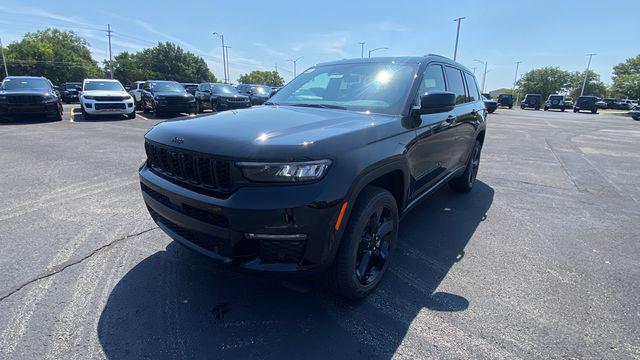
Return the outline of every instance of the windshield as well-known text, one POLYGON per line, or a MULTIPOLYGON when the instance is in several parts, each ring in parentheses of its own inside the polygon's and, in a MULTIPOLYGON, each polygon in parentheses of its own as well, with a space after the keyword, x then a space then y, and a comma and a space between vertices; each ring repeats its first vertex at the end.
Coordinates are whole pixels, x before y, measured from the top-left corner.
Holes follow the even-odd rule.
POLYGON ((82 84, 80 83, 66 83, 63 87, 64 89, 69 90, 79 90, 82 88, 82 84))
POLYGON ((270 95, 271 91, 272 91, 270 87, 266 86, 251 86, 251 90, 254 94, 263 95, 270 95))
POLYGON ((236 88, 232 86, 228 85, 213 85, 212 89, 214 93, 227 94, 237 94, 238 92, 236 88))
POLYGON ((485 100, 492 100, 489 94, 481 94, 485 100))
POLYGON ((502 99, 508 99, 512 98, 512 95, 508 94, 503 94, 499 95, 499 98, 502 99))
POLYGON ((50 89, 50 85, 48 81, 44 79, 24 79, 16 78, 12 79, 7 77, 2 83, 2 90, 46 90, 50 89))
POLYGON ((181 84, 172 82, 155 82, 151 84, 151 87, 154 91, 159 92, 169 92, 184 93, 185 89, 181 84))
POLYGON ((340 107, 348 110, 392 114, 400 114, 405 103, 413 80, 417 70, 418 64, 400 63, 358 63, 354 64, 338 64, 313 67, 304 72, 283 88, 270 99, 271 103, 286 105, 294 105, 303 106, 307 105, 340 107))
POLYGON ((119 82, 109 81, 89 81, 85 82, 83 91, 124 91, 124 89, 119 82))

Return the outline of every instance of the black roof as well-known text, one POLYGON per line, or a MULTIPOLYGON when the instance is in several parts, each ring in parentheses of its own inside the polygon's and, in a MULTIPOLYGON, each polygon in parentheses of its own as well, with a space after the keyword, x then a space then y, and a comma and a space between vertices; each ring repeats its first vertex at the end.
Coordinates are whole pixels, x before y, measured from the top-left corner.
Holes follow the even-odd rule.
POLYGON ((402 63, 421 63, 433 61, 437 61, 457 66, 470 73, 472 72, 467 67, 444 56, 435 54, 429 54, 422 56, 410 56, 388 57, 357 58, 348 59, 319 63, 318 66, 325 65, 343 64, 364 63, 391 63, 395 62, 402 63))

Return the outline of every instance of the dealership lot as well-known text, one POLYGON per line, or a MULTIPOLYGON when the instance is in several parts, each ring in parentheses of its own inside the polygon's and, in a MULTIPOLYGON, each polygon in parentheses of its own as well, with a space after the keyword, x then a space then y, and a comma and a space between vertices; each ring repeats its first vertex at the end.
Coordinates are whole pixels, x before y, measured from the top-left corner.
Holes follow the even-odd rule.
POLYGON ((397 256, 379 289, 362 303, 349 303, 329 293, 314 281, 286 280, 231 271, 173 242, 151 220, 141 199, 136 171, 144 159, 142 134, 159 121, 145 117, 84 121, 75 105, 65 105, 64 121, 48 123, 0 123, 0 162, 4 170, 0 185, 0 358, 212 358, 281 358, 285 357, 336 358, 440 357, 445 358, 640 358, 640 269, 637 262, 640 255, 640 123, 626 117, 608 114, 568 113, 501 109, 489 116, 487 135, 477 186, 469 195, 459 195, 444 187, 403 219, 397 256))

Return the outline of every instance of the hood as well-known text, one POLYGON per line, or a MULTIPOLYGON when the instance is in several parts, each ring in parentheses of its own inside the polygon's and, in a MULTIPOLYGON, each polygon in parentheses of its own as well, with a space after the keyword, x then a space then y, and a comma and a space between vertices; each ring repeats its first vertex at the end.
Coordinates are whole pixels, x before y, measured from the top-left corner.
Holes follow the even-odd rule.
POLYGON ((84 91, 83 90, 82 95, 95 96, 125 96, 129 95, 125 90, 119 91, 115 91, 97 90, 93 90, 91 91, 84 91))
POLYGON ((187 92, 182 93, 172 92, 154 92, 153 94, 154 96, 173 97, 191 97, 189 96, 192 95, 187 92))
POLYGON ((399 116, 367 114, 341 110, 308 108, 285 106, 264 106, 249 109, 228 111, 206 116, 184 120, 162 122, 152 129, 144 136, 150 140, 170 146, 238 159, 265 160, 296 160, 310 158, 329 157, 380 139, 391 133, 399 133, 403 130, 399 116), (170 141, 177 136, 183 140, 180 144, 170 141))
POLYGON ((49 94, 53 93, 45 90, 30 89, 32 90, 27 89, 25 90, 0 90, 0 95, 36 95, 41 96, 49 94))

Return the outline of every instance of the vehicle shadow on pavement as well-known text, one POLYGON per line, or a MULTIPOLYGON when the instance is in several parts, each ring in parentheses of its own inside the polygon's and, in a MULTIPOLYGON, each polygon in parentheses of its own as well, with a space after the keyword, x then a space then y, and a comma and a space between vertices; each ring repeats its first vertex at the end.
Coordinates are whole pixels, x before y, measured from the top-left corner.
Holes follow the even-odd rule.
POLYGON ((31 115, 18 115, 20 116, 4 117, 0 117, 0 126, 5 125, 24 125, 44 123, 50 123, 59 122, 56 120, 47 119, 45 116, 31 115))
MULTIPOLYGON (((431 344, 405 344, 416 340, 404 340, 414 321, 422 321, 421 328, 439 326, 428 322, 439 312, 464 311, 470 302, 462 296, 436 291, 453 265, 464 258, 464 249, 491 206, 494 190, 479 180, 471 193, 462 195, 443 188, 402 219, 399 245, 392 265, 376 292, 362 302, 350 302, 335 296, 314 280, 285 280, 256 274, 240 273, 213 263, 208 259, 172 241, 167 248, 146 258, 125 274, 112 291, 100 317, 97 329, 100 343, 108 359, 146 358, 239 358, 319 358, 389 358, 402 346, 429 348, 431 344)), ((447 289, 457 288, 455 283, 447 283, 447 289)))

